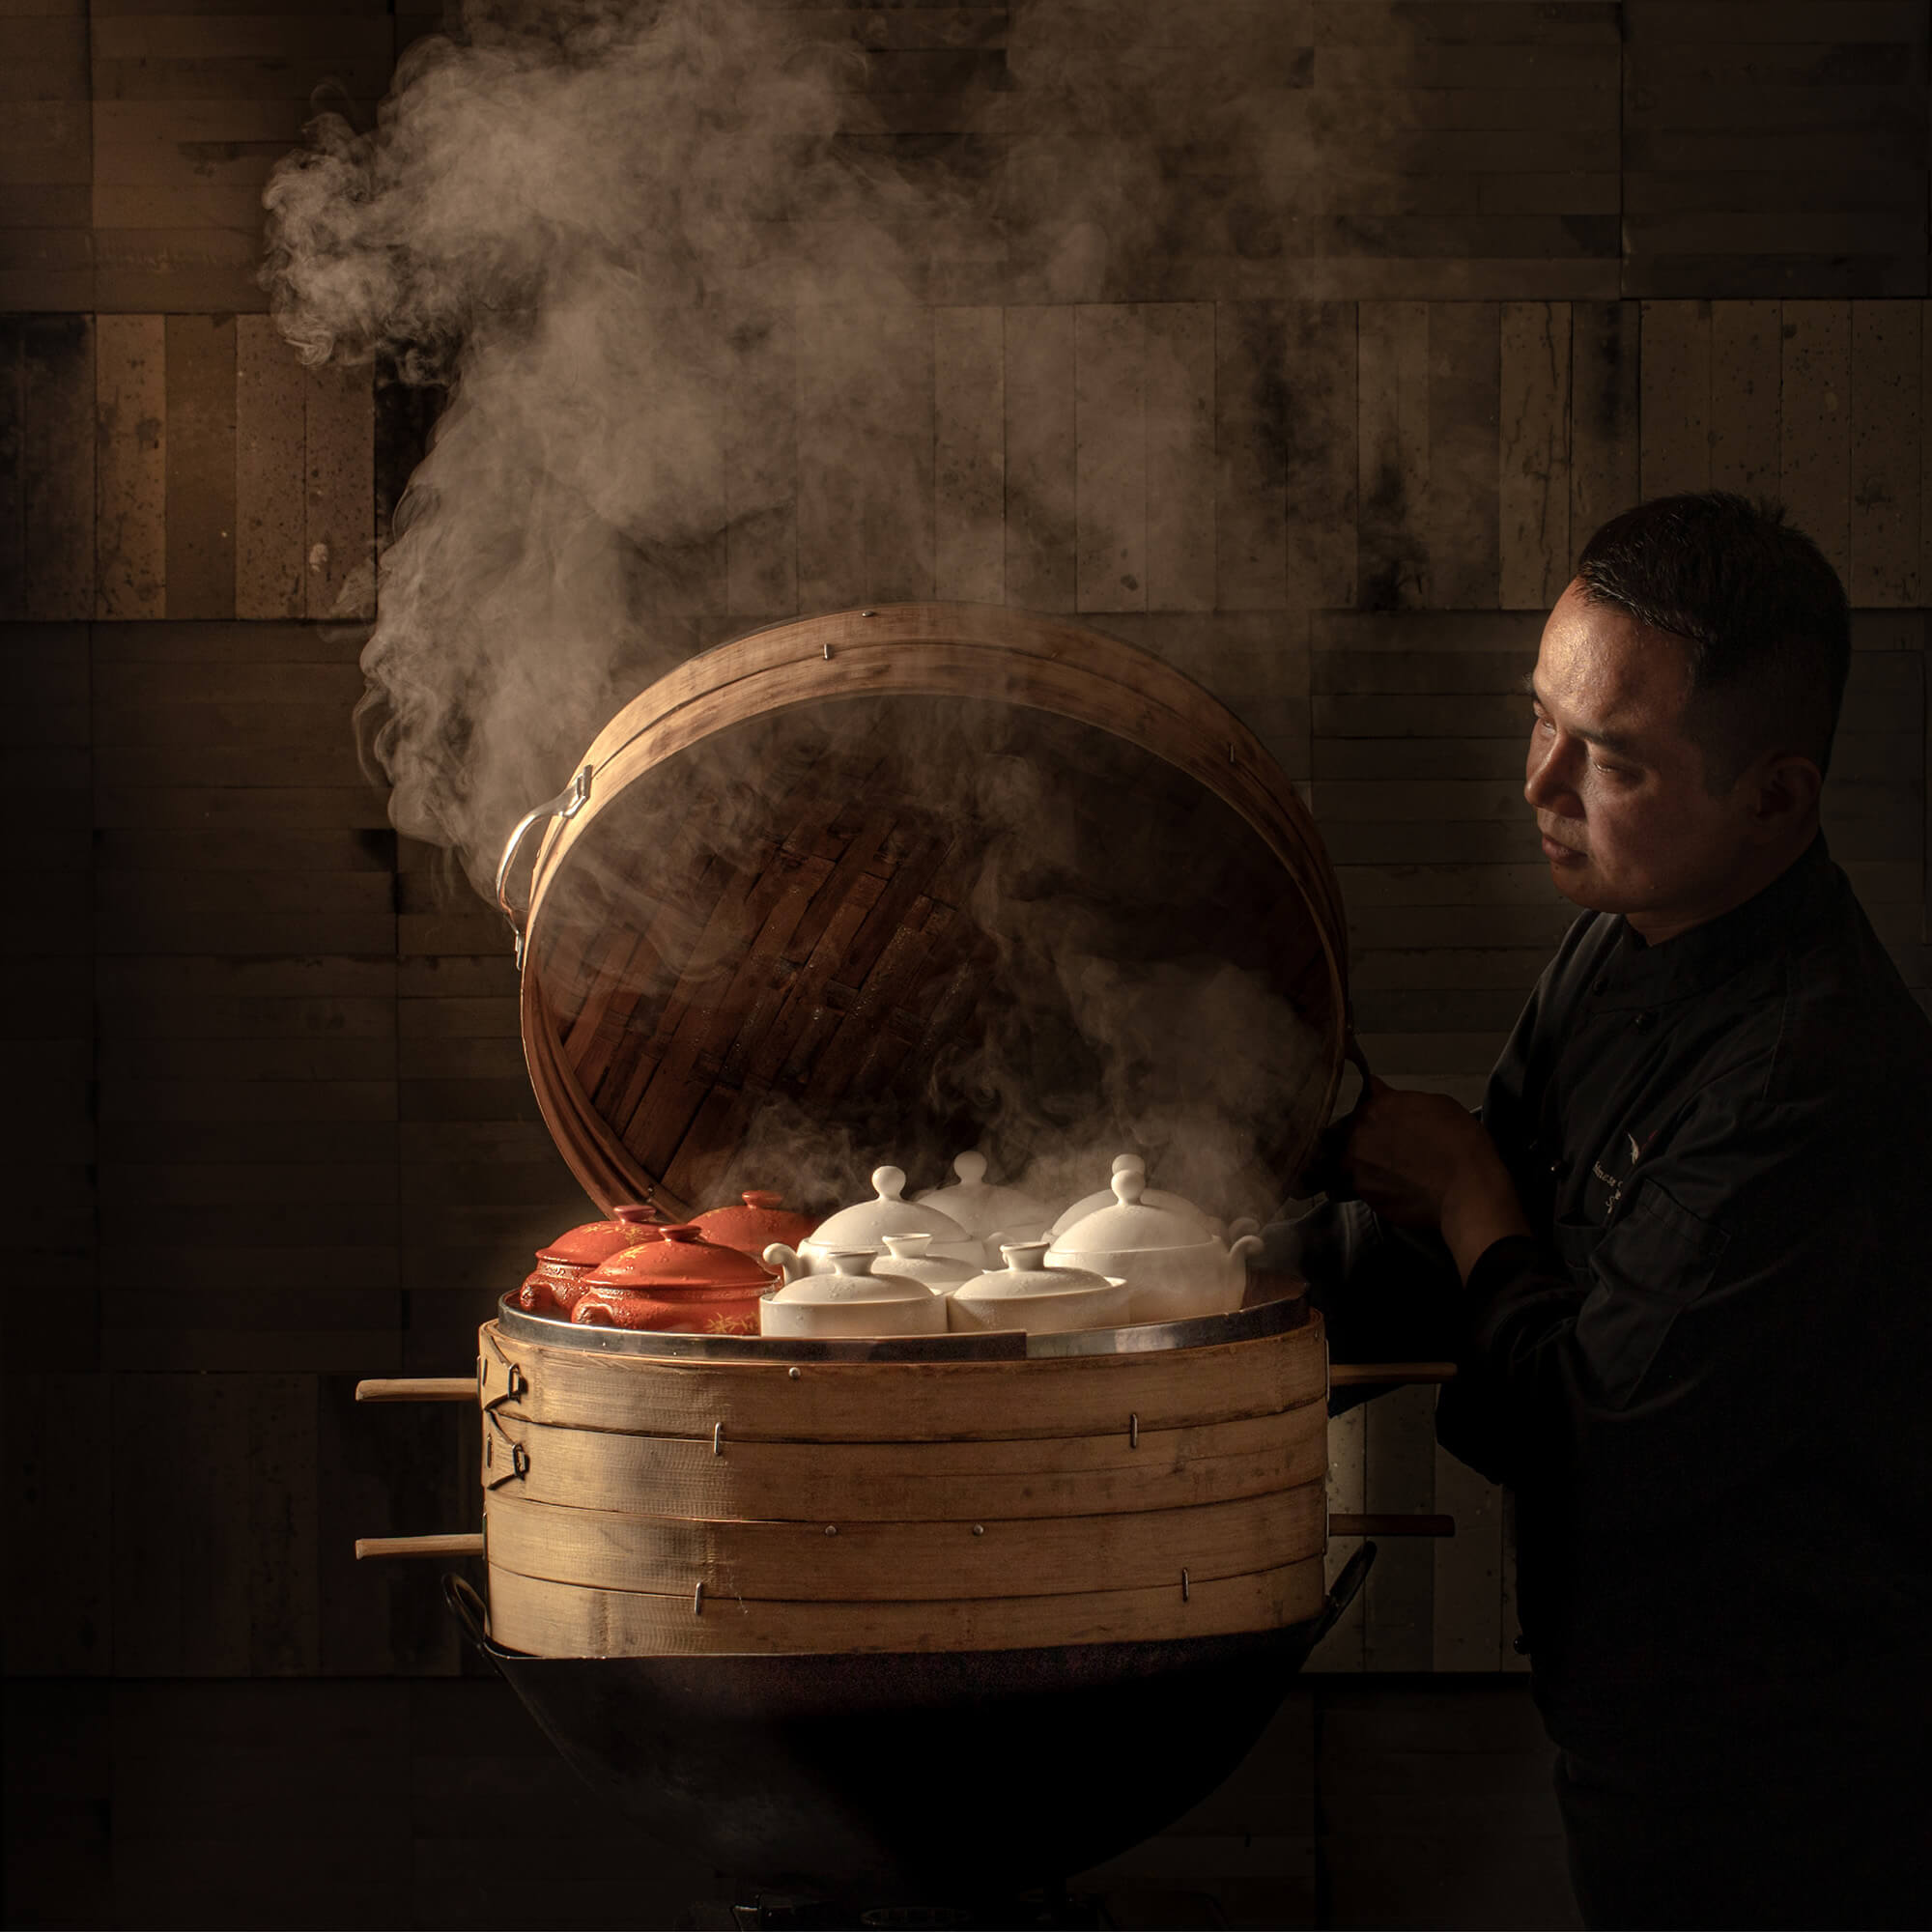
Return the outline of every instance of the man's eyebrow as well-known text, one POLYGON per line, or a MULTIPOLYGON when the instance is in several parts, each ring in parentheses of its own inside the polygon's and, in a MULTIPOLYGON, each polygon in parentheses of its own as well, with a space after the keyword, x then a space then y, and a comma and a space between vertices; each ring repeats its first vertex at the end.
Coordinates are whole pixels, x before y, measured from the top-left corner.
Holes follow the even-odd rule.
MULTIPOLYGON (((1597 730, 1580 726, 1571 726, 1572 734, 1591 744, 1623 755, 1635 756, 1640 753, 1640 743, 1627 734, 1597 730)), ((1547 711, 1548 707, 1535 686, 1533 671, 1524 674, 1520 681, 1520 690, 1547 711)))

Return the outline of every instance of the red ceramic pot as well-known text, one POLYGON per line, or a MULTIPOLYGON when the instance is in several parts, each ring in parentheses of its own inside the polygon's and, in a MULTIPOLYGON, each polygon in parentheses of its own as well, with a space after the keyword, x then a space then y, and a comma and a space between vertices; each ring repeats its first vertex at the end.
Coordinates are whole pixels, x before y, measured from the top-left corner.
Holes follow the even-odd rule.
POLYGON ((648 1205, 620 1205, 612 1210, 612 1218, 575 1227, 536 1253, 536 1266, 516 1294, 517 1305, 527 1313, 569 1317, 581 1296, 583 1282, 602 1262, 629 1247, 656 1239, 663 1220, 660 1210, 648 1205))
POLYGON ((783 1208, 781 1193, 750 1189, 742 1194, 741 1203, 713 1208, 694 1217, 693 1224, 702 1230, 705 1240, 730 1247, 760 1262, 766 1248, 776 1242, 794 1247, 810 1236, 817 1223, 810 1217, 783 1208))
POLYGON ((628 1328, 720 1334, 758 1334, 758 1298, 778 1279, 777 1272, 733 1248, 705 1240, 696 1225, 688 1223, 662 1228, 660 1239, 615 1253, 584 1278, 571 1318, 574 1322, 628 1328))

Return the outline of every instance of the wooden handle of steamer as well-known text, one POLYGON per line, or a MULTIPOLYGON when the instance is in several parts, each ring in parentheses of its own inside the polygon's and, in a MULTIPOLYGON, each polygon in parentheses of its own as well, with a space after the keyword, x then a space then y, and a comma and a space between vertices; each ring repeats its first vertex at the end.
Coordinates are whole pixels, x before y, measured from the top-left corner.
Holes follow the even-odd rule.
POLYGON ((1406 1362, 1330 1364, 1329 1375, 1331 1388, 1363 1385, 1441 1384, 1455 1378, 1458 1369, 1452 1362, 1406 1362))
POLYGON ((360 1538, 355 1541, 355 1553, 357 1560, 380 1557, 431 1557, 438 1558, 482 1556, 485 1552, 485 1538, 481 1532, 400 1537, 360 1538))
POLYGON ((1328 1519, 1329 1538, 1355 1536, 1383 1536, 1454 1537, 1455 1521, 1452 1516, 1428 1514, 1408 1515, 1354 1515, 1331 1514, 1328 1519))
POLYGON ((474 1402, 478 1393, 475 1376, 441 1378, 413 1378, 361 1380, 355 1385, 356 1402, 474 1402))

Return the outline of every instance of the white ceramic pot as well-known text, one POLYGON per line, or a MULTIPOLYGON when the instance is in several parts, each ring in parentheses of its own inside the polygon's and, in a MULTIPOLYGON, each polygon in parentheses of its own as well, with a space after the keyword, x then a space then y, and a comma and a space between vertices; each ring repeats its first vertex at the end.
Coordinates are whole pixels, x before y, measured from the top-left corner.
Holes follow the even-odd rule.
POLYGON ((1022 1330, 1031 1334, 1124 1325, 1131 1320, 1127 1284, 1078 1268, 1047 1266, 1047 1243, 1039 1241, 1004 1247, 1007 1267, 980 1274, 954 1291, 948 1300, 948 1320, 952 1330, 1022 1330))
POLYGON ((920 1282, 936 1294, 949 1294, 978 1272, 970 1264, 930 1253, 931 1236, 926 1235, 888 1235, 883 1237, 887 1254, 874 1260, 871 1271, 878 1276, 892 1275, 920 1282))
MULTIPOLYGON (((1219 1237, 1223 1232, 1222 1223, 1177 1193, 1145 1187, 1146 1163, 1140 1155, 1122 1154, 1115 1158, 1111 1170, 1114 1177, 1128 1172, 1139 1174, 1144 1184, 1140 1199, 1145 1206, 1190 1217, 1198 1223, 1204 1235, 1219 1237)), ((1111 1179, 1108 1187, 1084 1197, 1063 1211, 1050 1227, 1049 1238, 1057 1240, 1081 1220, 1116 1206, 1111 1179)))
POLYGON ((799 1253, 815 1262, 836 1252, 868 1252, 876 1256, 885 1254, 884 1237, 888 1235, 929 1235, 931 1255, 966 1262, 976 1268, 985 1266, 984 1245, 942 1210, 902 1199, 906 1177, 898 1167, 883 1166, 871 1175, 876 1197, 838 1211, 817 1227, 810 1238, 799 1244, 799 1253))
MULTIPOLYGON (((872 1254, 865 1251, 835 1254, 834 1271, 801 1273, 759 1298, 760 1334, 807 1338, 928 1335, 947 1331, 946 1300, 921 1283, 897 1276, 870 1274, 872 1254)), ((790 1266, 798 1255, 776 1243, 764 1255, 768 1264, 790 1266)))
POLYGON ((998 1250, 994 1243, 1030 1241, 1042 1236, 1052 1217, 1050 1207, 1020 1189, 986 1182, 987 1158, 975 1151, 959 1154, 952 1163, 956 1180, 953 1184, 924 1192, 915 1197, 918 1204, 944 1212, 973 1236, 986 1242, 988 1259, 998 1250))
POLYGON ((1112 1204, 1075 1222, 1055 1241, 1046 1258, 1047 1266, 1079 1268, 1126 1281, 1134 1323, 1176 1321, 1236 1311, 1245 1292, 1248 1258, 1263 1247, 1258 1236, 1242 1236, 1230 1246, 1214 1236, 1204 1236, 1197 1216, 1147 1203, 1142 1173, 1124 1168, 1114 1176, 1112 1204))

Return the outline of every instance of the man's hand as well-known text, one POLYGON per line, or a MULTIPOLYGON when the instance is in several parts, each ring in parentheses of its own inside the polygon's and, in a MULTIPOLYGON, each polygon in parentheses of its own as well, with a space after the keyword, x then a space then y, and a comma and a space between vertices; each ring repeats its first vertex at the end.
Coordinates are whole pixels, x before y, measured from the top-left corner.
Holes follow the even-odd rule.
POLYGON ((1448 1094, 1393 1089, 1374 1077, 1354 1113, 1339 1165, 1351 1191, 1384 1219, 1403 1228, 1438 1228, 1465 1279, 1479 1257, 1495 1239, 1531 1233, 1509 1175, 1480 1121, 1448 1094))

